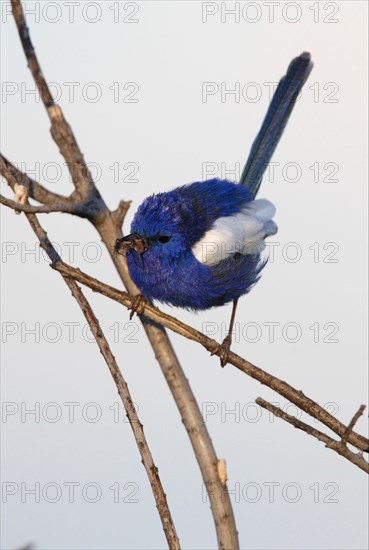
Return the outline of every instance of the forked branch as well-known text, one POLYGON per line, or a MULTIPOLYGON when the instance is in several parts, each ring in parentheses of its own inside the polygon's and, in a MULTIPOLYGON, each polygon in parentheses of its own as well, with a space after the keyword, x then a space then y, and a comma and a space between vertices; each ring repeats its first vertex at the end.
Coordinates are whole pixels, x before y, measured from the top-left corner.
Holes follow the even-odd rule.
MULTIPOLYGON (((139 420, 135 407, 126 382, 120 370, 96 316, 82 291, 74 279, 66 275, 61 274, 83 313, 115 383, 120 397, 123 403, 144 466, 150 483, 169 548, 173 550, 179 550, 180 546, 163 487, 159 476, 158 469, 155 465, 144 433, 143 426, 139 420)), ((42 247, 48 255, 52 262, 60 262, 61 258, 49 239, 46 233, 40 224, 35 214, 31 213, 26 213, 27 218, 42 247)))
MULTIPOLYGON (((107 248, 122 281, 131 295, 137 294, 138 290, 130 279, 126 265, 121 261, 115 259, 113 253, 113 242, 122 236, 121 225, 128 206, 123 200, 113 213, 108 209, 93 181, 76 139, 59 106, 55 104, 33 47, 20 0, 11 0, 13 14, 28 64, 51 122, 51 134, 67 164, 75 189, 71 196, 63 199, 68 202, 72 201, 77 206, 76 214, 86 218, 93 224, 107 248)), ((219 476, 217 467, 218 461, 212 442, 194 395, 167 335, 163 327, 145 323, 143 319, 143 326, 174 399, 191 442, 204 482, 204 486, 208 489, 219 483, 219 476)), ((219 548, 237 550, 239 546, 233 511, 225 483, 221 495, 219 491, 208 490, 209 499, 216 529, 219 548)), ((61 199, 53 201, 42 186, 33 181, 29 188, 29 196, 44 204, 62 204, 61 199)), ((16 178, 18 182, 22 181, 22 176, 19 172, 16 178)))
POLYGON ((353 428, 359 416, 363 413, 365 406, 361 405, 358 412, 353 419, 348 426, 345 434, 340 441, 335 440, 319 430, 318 430, 294 417, 286 413, 279 408, 260 397, 256 399, 256 403, 261 407, 267 410, 279 418, 284 420, 296 428, 301 430, 314 437, 318 440, 324 443, 326 447, 333 450, 357 466, 365 472, 369 474, 369 464, 364 458, 362 452, 354 453, 347 446, 347 439, 353 428))

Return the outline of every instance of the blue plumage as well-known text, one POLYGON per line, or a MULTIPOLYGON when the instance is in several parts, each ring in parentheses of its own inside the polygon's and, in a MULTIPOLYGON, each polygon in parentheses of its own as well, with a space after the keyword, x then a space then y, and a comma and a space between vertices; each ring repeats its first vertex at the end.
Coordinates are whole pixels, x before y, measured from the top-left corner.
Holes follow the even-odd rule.
POLYGON ((304 52, 298 57, 292 60, 289 66, 286 74, 280 81, 274 94, 261 128, 252 146, 248 159, 241 176, 240 183, 248 187, 255 197, 260 185, 263 175, 274 152, 292 111, 297 97, 300 91, 307 79, 312 69, 311 57, 308 52, 304 52))
POLYGON ((225 259, 215 266, 208 266, 201 263, 194 257, 191 248, 213 225, 216 219, 239 213, 242 207, 252 200, 248 189, 228 181, 214 180, 198 182, 149 197, 142 203, 134 217, 131 227, 132 232, 152 240, 152 246, 140 256, 134 249, 127 250, 126 255, 129 272, 136 285, 147 299, 171 304, 179 307, 196 310, 219 306, 233 300, 246 293, 256 281, 262 266, 257 255, 244 255, 238 254, 234 257, 225 259), (170 241, 162 243, 157 239, 161 236, 171 236, 170 241))
MULTIPOLYGON (((131 227, 132 234, 116 241, 115 252, 125 254, 130 275, 145 298, 193 310, 203 310, 233 301, 234 305, 231 323, 231 330, 238 298, 249 291, 257 281, 265 264, 261 254, 266 236, 276 233, 277 228, 272 219, 275 211, 273 205, 264 199, 255 199, 263 175, 286 125, 298 95, 312 68, 309 53, 303 53, 292 61, 285 76, 280 81, 260 130, 253 144, 239 184, 224 180, 215 179, 203 182, 197 182, 146 198, 136 212, 131 227)), ((230 333, 222 345, 221 364, 226 364, 231 338, 230 333)))

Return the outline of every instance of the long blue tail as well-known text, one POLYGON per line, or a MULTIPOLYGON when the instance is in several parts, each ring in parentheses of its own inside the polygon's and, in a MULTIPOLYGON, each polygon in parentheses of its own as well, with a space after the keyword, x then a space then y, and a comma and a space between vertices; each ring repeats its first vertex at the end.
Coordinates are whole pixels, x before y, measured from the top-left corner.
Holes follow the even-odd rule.
POLYGON ((284 130, 295 103, 297 97, 300 91, 308 77, 313 67, 309 53, 305 52, 298 57, 292 60, 288 68, 286 75, 281 79, 275 92, 260 130, 253 144, 246 164, 240 180, 241 184, 247 186, 255 197, 260 186, 263 175, 269 163, 284 130))

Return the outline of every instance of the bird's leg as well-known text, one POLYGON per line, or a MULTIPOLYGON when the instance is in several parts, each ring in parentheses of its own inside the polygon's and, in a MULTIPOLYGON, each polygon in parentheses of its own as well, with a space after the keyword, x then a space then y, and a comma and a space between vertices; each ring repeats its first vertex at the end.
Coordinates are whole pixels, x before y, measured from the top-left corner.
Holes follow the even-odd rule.
POLYGON ((226 337, 223 341, 221 345, 217 346, 211 353, 211 356, 219 352, 219 355, 222 368, 227 364, 228 360, 229 353, 232 341, 232 335, 235 319, 237 307, 238 299, 233 301, 232 313, 229 327, 228 333, 226 337))
POLYGON ((138 294, 132 298, 132 300, 131 304, 129 308, 131 310, 129 319, 131 320, 134 314, 137 313, 137 315, 142 315, 144 312, 147 302, 143 295, 142 294, 138 294))

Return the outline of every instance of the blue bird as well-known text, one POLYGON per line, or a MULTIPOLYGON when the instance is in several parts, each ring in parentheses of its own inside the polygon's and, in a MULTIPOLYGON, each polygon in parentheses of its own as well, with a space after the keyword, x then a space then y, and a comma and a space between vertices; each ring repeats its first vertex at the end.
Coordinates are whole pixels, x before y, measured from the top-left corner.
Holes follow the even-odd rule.
POLYGON ((253 144, 239 183, 216 179, 184 185, 170 191, 148 196, 139 207, 131 224, 131 234, 117 240, 115 244, 115 253, 125 255, 130 275, 141 293, 132 305, 132 312, 143 311, 144 300, 155 301, 191 310, 203 310, 233 302, 232 316, 227 337, 213 353, 219 353, 222 367, 226 364, 232 340, 232 333, 238 299, 249 291, 258 280, 266 262, 262 257, 265 238, 277 232, 277 227, 272 219, 275 212, 274 206, 266 199, 255 199, 265 171, 286 125, 298 95, 312 68, 310 54, 305 52, 290 62, 286 75, 279 82, 260 130, 253 144))

